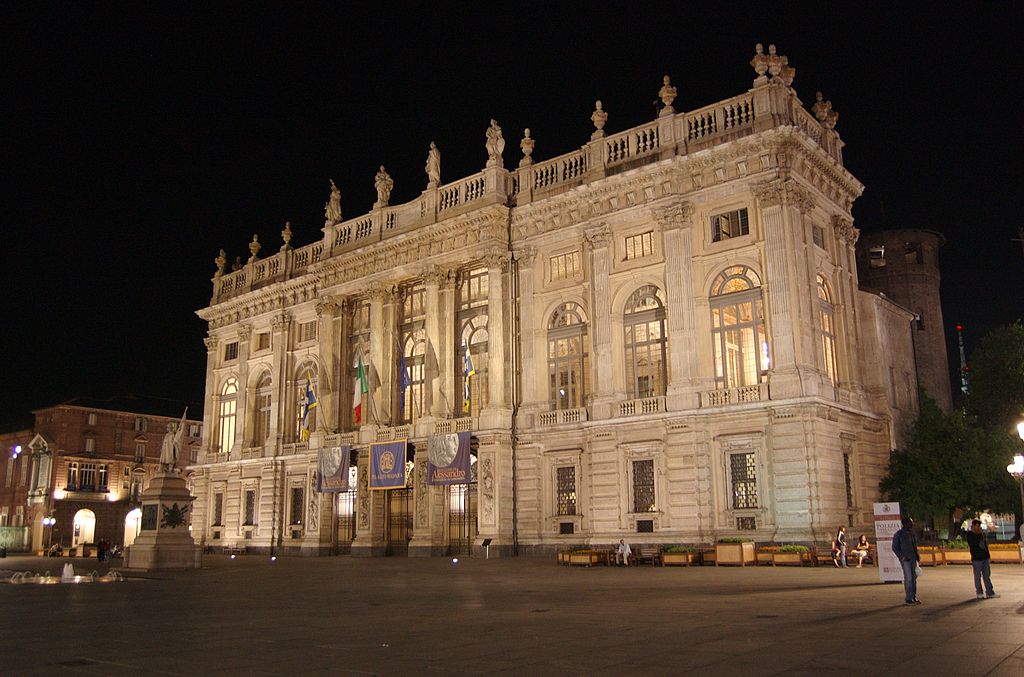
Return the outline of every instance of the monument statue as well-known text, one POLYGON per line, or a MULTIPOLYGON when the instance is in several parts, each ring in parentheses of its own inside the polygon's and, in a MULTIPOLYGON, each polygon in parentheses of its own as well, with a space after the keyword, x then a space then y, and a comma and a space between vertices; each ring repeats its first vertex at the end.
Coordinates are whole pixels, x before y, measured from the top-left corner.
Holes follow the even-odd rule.
POLYGON ((440 152, 432 140, 428 154, 425 169, 428 179, 428 186, 437 186, 440 182, 440 152))
POLYGON ((182 417, 181 421, 177 423, 173 421, 168 423, 166 432, 162 442, 161 451, 159 462, 166 470, 170 470, 177 466, 177 460, 180 453, 183 441, 187 409, 182 417))
POLYGON ((392 179, 386 171, 383 165, 379 170, 375 177, 374 184, 377 194, 377 201, 375 206, 387 206, 394 183, 392 179))
POLYGON ((486 148, 488 155, 487 167, 503 167, 502 154, 505 146, 505 142, 502 136, 502 130, 495 120, 491 119, 486 134, 486 148))
POLYGON ((325 214, 327 225, 332 225, 340 222, 341 218, 340 195, 340 191, 333 180, 330 180, 331 188, 331 194, 329 199, 325 206, 325 214))

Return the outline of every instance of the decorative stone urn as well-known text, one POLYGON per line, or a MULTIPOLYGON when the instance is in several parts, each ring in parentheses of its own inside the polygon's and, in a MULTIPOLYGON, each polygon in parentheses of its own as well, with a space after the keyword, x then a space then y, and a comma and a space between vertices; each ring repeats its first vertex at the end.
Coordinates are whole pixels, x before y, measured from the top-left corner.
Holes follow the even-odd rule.
POLYGON ((142 504, 141 531, 131 546, 126 550, 125 568, 146 570, 197 568, 201 567, 201 548, 194 543, 189 530, 191 504, 194 499, 189 492, 184 478, 172 470, 163 470, 153 479, 141 498, 142 504))

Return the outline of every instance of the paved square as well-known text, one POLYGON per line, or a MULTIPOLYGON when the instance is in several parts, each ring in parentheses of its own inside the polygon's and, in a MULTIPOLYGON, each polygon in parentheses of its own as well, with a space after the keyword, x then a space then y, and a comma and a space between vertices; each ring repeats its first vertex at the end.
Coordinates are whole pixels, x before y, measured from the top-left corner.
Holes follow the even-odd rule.
MULTIPOLYGON (((152 574, 113 584, 57 585, 0 585, 0 675, 87 675, 542 674, 655 674, 792 675, 846 672, 859 675, 1024 675, 1024 567, 995 565, 992 578, 1002 598, 976 601, 969 566, 928 567, 919 583, 920 607, 902 606, 902 585, 878 583, 877 569, 691 567, 567 568, 545 559, 463 559, 455 566, 447 559, 280 558, 206 556, 203 570, 152 574)), ((0 561, 0 570, 60 570, 65 560, 10 557, 0 561)), ((94 560, 71 560, 79 572, 99 568, 94 560)))

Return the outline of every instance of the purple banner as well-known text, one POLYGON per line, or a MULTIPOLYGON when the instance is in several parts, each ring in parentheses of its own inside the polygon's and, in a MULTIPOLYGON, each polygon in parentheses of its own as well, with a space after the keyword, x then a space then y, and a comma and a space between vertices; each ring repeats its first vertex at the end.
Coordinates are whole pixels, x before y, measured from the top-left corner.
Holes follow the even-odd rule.
POLYGON ((348 482, 351 445, 345 445, 340 447, 323 448, 319 450, 317 479, 317 491, 321 493, 334 493, 347 492, 349 488, 348 482))
POLYGON ((438 485, 468 484, 471 478, 470 457, 470 432, 435 435, 428 439, 428 485, 438 485))
POLYGON ((407 440, 375 444, 370 446, 370 468, 369 489, 390 489, 406 487, 406 454, 407 440))

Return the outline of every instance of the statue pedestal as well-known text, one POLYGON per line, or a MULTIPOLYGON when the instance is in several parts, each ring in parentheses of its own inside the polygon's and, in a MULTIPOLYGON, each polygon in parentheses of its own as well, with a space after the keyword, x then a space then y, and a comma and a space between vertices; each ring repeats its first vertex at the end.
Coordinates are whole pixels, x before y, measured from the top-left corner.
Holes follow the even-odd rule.
POLYGON ((133 543, 126 551, 125 568, 143 570, 197 568, 201 567, 201 549, 194 542, 189 531, 190 510, 193 499, 189 492, 184 478, 172 471, 162 470, 152 481, 141 497, 142 507, 141 531, 133 543))

